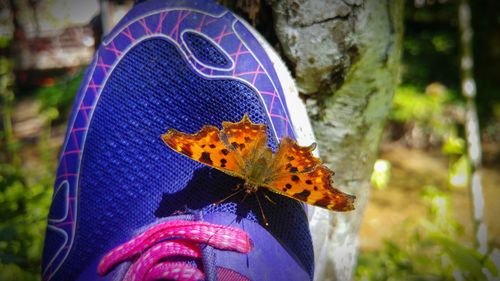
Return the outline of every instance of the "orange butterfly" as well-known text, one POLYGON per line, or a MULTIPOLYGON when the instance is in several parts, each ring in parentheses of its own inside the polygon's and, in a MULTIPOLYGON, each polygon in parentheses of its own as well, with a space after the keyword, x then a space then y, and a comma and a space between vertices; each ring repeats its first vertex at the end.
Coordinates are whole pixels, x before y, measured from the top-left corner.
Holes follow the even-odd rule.
POLYGON ((205 126, 195 134, 187 134, 171 129, 162 136, 163 141, 172 149, 192 159, 219 170, 232 176, 241 178, 245 180, 243 187, 247 194, 255 192, 261 187, 266 188, 273 192, 320 207, 335 211, 349 211, 354 209, 353 204, 355 197, 333 188, 331 178, 334 173, 323 164, 320 159, 313 156, 312 152, 316 146, 315 143, 308 147, 299 146, 295 141, 288 137, 282 139, 275 155, 267 145, 266 125, 262 124, 254 124, 245 113, 242 120, 236 123, 222 122, 222 131, 214 126, 205 126))

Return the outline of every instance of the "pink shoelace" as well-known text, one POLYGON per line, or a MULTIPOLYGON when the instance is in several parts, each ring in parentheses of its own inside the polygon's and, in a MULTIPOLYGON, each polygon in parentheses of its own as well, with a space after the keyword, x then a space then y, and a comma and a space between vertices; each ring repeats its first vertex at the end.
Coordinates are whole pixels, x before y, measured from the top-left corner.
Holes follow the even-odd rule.
POLYGON ((103 276, 110 272, 115 266, 125 261, 133 261, 122 280, 131 281, 166 279, 184 281, 204 280, 205 276, 201 270, 194 266, 185 262, 175 262, 163 261, 169 257, 184 257, 196 259, 201 258, 200 242, 218 249, 248 253, 252 247, 247 233, 237 228, 212 224, 200 221, 173 220, 160 223, 153 226, 144 232, 125 243, 118 246, 105 255, 101 260, 97 270, 99 275, 103 276))

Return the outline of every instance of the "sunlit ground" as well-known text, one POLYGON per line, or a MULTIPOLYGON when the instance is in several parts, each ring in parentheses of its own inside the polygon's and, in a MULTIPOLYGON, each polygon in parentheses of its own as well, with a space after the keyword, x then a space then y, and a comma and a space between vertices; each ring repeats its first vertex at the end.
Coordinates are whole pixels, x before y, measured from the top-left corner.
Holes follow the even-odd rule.
MULTIPOLYGON (((401 145, 385 143, 381 146, 380 158, 387 160, 391 163, 391 177, 388 186, 383 190, 375 188, 371 189, 370 200, 365 211, 365 216, 361 231, 361 250, 372 250, 380 248, 383 239, 397 239, 401 237, 398 232, 413 224, 417 224, 420 219, 428 215, 428 211, 421 197, 426 186, 444 187, 440 189, 450 197, 455 218, 460 224, 464 226, 465 238, 472 242, 472 214, 469 190, 465 187, 455 188, 448 186, 448 159, 438 151, 425 151, 407 148, 401 145)), ((488 227, 488 237, 491 242, 500 248, 500 224, 497 217, 500 213, 500 176, 498 172, 500 168, 500 163, 487 163, 482 169, 485 204, 485 216, 488 227)), ((491 158, 500 156, 500 146, 489 145, 484 148, 484 153, 491 158)))

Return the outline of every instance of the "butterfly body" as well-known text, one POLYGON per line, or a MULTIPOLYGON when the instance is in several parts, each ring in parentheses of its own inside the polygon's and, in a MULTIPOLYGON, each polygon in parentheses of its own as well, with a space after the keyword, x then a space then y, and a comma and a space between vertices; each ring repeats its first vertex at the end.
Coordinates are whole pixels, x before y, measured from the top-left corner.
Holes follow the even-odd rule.
POLYGON ((250 162, 245 172, 244 178, 247 185, 254 186, 260 186, 264 185, 267 178, 269 174, 269 167, 272 160, 271 158, 265 155, 260 155, 262 156, 253 163, 250 162))
POLYGON ((315 144, 308 147, 299 146, 295 141, 287 137, 282 138, 276 154, 268 147, 267 142, 266 126, 262 124, 253 124, 246 113, 242 120, 236 123, 222 122, 222 131, 213 126, 205 126, 198 132, 194 134, 187 134, 171 129, 162 136, 163 141, 172 149, 192 159, 231 175, 244 179, 243 190, 248 194, 256 192, 261 188, 265 188, 273 192, 314 205, 336 211, 348 211, 353 209, 354 196, 346 194, 332 187, 331 178, 333 172, 323 165, 320 160, 312 155, 315 144))

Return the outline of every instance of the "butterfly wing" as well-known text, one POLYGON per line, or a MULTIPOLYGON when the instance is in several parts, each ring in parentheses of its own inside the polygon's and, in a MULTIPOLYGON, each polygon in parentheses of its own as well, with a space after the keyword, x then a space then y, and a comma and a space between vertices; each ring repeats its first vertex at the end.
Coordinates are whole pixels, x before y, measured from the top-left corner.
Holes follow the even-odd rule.
POLYGON ((163 141, 172 149, 192 159, 204 164, 222 171, 230 175, 242 178, 244 178, 243 164, 241 160, 241 156, 232 147, 228 148, 221 140, 220 136, 220 132, 218 128, 213 126, 204 126, 201 130, 194 134, 188 134, 180 132, 174 129, 170 129, 166 134, 162 135, 163 141))
POLYGON ((243 159, 247 159, 250 157, 255 156, 256 152, 261 150, 267 148, 267 141, 266 126, 263 124, 254 124, 249 118, 247 114, 245 114, 240 122, 235 123, 229 122, 222 122, 221 139, 226 145, 234 150, 238 151, 243 159))
POLYGON ((308 147, 303 147, 298 145, 295 141, 288 137, 286 137, 281 140, 279 148, 276 154, 275 159, 273 165, 273 174, 278 175, 288 172, 293 173, 303 173, 312 171, 316 167, 321 164, 321 160, 317 158, 312 155, 312 151, 315 149, 316 145, 315 143, 308 147))
POLYGON ((229 122, 223 122, 220 136, 222 141, 225 143, 228 148, 236 152, 236 155, 241 156, 241 162, 245 164, 243 168, 246 172, 246 174, 253 173, 250 171, 255 171, 255 165, 262 167, 262 173, 258 173, 258 177, 264 177, 264 170, 267 175, 268 167, 271 164, 272 152, 267 143, 267 139, 266 126, 263 124, 255 124, 249 119, 248 114, 245 114, 240 122, 235 123, 229 122))
POLYGON ((354 196, 342 192, 332 186, 332 179, 333 171, 322 165, 320 160, 312 155, 312 151, 315 146, 305 147, 300 146, 294 141, 288 138, 284 138, 281 143, 273 163, 274 169, 271 176, 265 180, 264 186, 270 190, 300 201, 313 205, 336 211, 348 211, 354 209, 354 196))
POLYGON ((314 205, 336 211, 346 211, 354 209, 353 203, 355 197, 344 193, 332 187, 331 179, 333 172, 323 165, 320 160, 312 155, 313 146, 307 147, 302 147, 289 138, 284 138, 281 142, 277 153, 273 159, 271 150, 267 146, 267 137, 265 125, 252 123, 246 114, 238 123, 223 122, 223 128, 220 132, 216 126, 205 126, 198 132, 194 134, 187 134, 171 129, 162 136, 163 141, 172 149, 192 159, 209 166, 220 170, 230 175, 248 180, 250 170, 254 180, 270 190, 295 199, 314 205), (256 166, 261 168, 256 170, 256 166))

